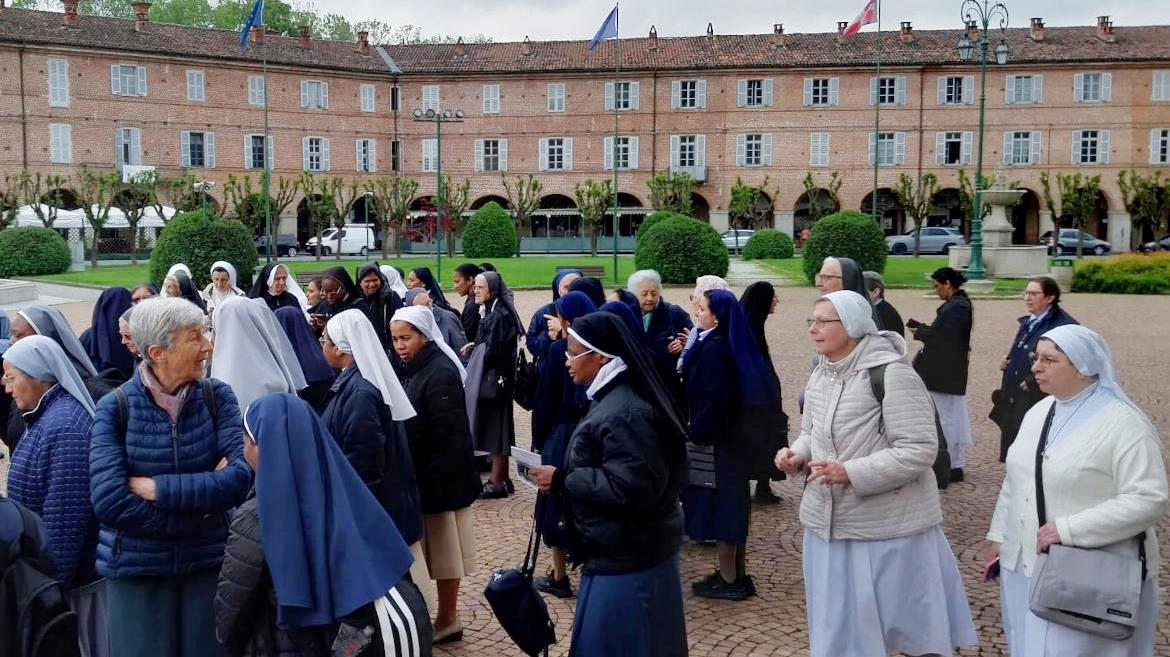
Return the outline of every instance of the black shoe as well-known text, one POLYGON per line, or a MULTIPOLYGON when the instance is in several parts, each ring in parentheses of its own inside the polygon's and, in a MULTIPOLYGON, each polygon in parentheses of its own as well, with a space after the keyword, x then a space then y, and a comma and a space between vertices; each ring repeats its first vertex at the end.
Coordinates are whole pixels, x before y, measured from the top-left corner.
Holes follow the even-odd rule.
POLYGON ((514 494, 515 490, 514 485, 511 479, 505 479, 504 486, 508 494, 509 495, 514 494))
POLYGON ((767 481, 758 481, 756 485, 753 501, 756 503, 765 505, 777 503, 782 499, 773 493, 767 481))
POLYGON ((727 583, 717 571, 713 575, 692 584, 693 591, 696 596, 713 599, 719 599, 737 601, 745 600, 755 594, 754 587, 746 576, 739 578, 736 582, 727 583))
POLYGON ((487 481, 484 485, 478 499, 500 499, 508 497, 509 495, 508 487, 504 484, 497 485, 487 481))
POLYGON ((556 597, 564 599, 573 597, 574 593, 567 573, 561 580, 555 580, 551 572, 550 574, 536 578, 533 582, 539 591, 550 594, 556 597))
POLYGON ((953 483, 960 482, 964 481, 964 470, 961 468, 953 468, 950 473, 950 482, 953 483))

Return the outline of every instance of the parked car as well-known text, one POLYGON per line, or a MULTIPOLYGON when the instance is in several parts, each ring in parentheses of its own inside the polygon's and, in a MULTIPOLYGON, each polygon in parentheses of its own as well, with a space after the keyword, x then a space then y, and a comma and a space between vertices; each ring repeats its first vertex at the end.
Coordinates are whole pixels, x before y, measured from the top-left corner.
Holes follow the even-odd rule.
MULTIPOLYGON (((923 227, 921 231, 919 247, 919 253, 948 253, 951 247, 966 244, 964 237, 958 229, 946 227, 923 227)), ((915 240, 918 229, 912 229, 904 234, 885 238, 890 254, 905 254, 914 252, 915 240)))
MULTIPOLYGON (((1057 244, 1053 231, 1048 231, 1042 235, 1041 244, 1048 246, 1050 255, 1064 255, 1075 254, 1077 250, 1078 229, 1061 228, 1059 232, 1059 244, 1057 244)), ((1083 237, 1083 252, 1099 256, 1107 254, 1111 251, 1111 244, 1082 231, 1079 231, 1083 237)))
POLYGON ((1143 253, 1151 253, 1157 251, 1170 251, 1170 235, 1168 235, 1157 241, 1152 241, 1144 243, 1139 247, 1139 251, 1143 253))
MULTIPOLYGON (((288 257, 293 257, 297 255, 299 247, 295 235, 277 235, 275 253, 288 257)), ((262 235, 254 239, 257 250, 260 255, 266 255, 269 238, 268 235, 262 235)))
POLYGON ((726 230, 721 236, 724 246, 730 250, 742 249, 750 237, 754 234, 755 230, 740 229, 726 230))
MULTIPOLYGON (((379 247, 374 231, 373 226, 365 224, 346 224, 341 228, 332 227, 324 231, 321 237, 322 255, 329 255, 336 251, 342 255, 355 254, 365 256, 379 247)), ((318 247, 317 236, 312 236, 305 242, 305 249, 311 253, 315 253, 318 247)))

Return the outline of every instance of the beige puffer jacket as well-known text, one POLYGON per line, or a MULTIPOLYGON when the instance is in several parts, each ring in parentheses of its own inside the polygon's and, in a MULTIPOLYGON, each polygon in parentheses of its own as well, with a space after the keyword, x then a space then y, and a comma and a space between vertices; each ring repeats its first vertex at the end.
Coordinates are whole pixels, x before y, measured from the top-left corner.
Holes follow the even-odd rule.
POLYGON ((933 404, 919 376, 904 361, 906 345, 902 337, 890 332, 864 337, 849 356, 837 364, 823 363, 813 371, 805 391, 805 405, 800 436, 791 447, 808 461, 834 460, 844 465, 851 483, 847 486, 826 486, 815 480, 804 489, 799 518, 805 528, 825 540, 841 539, 876 540, 910 536, 943 522, 936 481, 931 468, 938 449, 933 404), (868 369, 886 363, 884 404, 880 406, 873 394, 868 369))

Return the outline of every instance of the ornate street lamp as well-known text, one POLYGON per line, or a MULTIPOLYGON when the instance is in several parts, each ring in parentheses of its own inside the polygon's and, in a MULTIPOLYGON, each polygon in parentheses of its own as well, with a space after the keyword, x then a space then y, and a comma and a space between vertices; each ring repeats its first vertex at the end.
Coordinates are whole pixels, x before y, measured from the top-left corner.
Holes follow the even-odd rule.
POLYGON ((425 109, 417 108, 413 110, 414 120, 434 123, 436 131, 436 150, 435 154, 436 172, 436 222, 435 231, 436 269, 434 273, 437 280, 441 280, 441 252, 443 200, 442 195, 441 153, 441 127, 443 123, 463 122, 465 113, 461 110, 444 110, 440 111, 433 108, 425 109))
POLYGON ((986 79, 990 45, 989 32, 996 24, 1000 34, 1000 42, 994 49, 995 60, 1000 65, 1006 64, 1008 57, 1008 48, 1005 38, 1009 17, 1008 8, 1001 2, 990 3, 986 0, 964 0, 961 6, 961 14, 968 32, 959 41, 957 46, 960 62, 969 63, 973 58, 975 46, 969 36, 972 28, 979 30, 980 84, 977 165, 975 176, 975 193, 971 232, 971 257, 967 272, 968 279, 979 280, 985 277, 982 254, 983 241, 982 236, 982 177, 985 129, 986 79))

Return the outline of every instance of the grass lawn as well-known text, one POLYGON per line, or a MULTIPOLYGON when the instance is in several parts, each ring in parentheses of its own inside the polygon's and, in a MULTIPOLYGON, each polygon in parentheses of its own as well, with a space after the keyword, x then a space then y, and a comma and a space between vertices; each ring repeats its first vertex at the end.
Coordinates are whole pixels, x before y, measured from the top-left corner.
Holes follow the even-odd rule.
MULTIPOLYGON (((948 259, 944 256, 921 256, 917 258, 911 257, 887 257, 883 278, 888 286, 895 288, 932 288, 928 277, 934 270, 948 265, 948 259)), ((811 287, 803 271, 803 261, 799 256, 791 259, 773 259, 757 261, 762 265, 785 276, 799 285, 811 287)), ((1026 286, 1026 279, 996 279, 995 294, 1013 294, 1021 292, 1026 286)))
MULTIPOLYGON (((604 284, 608 288, 613 287, 613 256, 596 257, 575 255, 533 256, 493 260, 509 287, 514 289, 550 287, 557 266, 575 265, 584 266, 603 266, 605 270, 604 284)), ((136 265, 106 265, 95 268, 87 267, 84 272, 70 272, 29 278, 35 280, 106 287, 117 286, 129 287, 149 279, 149 263, 136 265)), ((353 274, 366 261, 325 257, 319 262, 314 260, 285 262, 293 272, 313 272, 336 266, 344 266, 353 274)), ((421 257, 390 258, 381 262, 395 265, 407 271, 416 267, 427 266, 435 270, 435 257, 421 257)), ((444 256, 442 266, 442 286, 450 288, 451 273, 455 266, 468 261, 460 256, 450 260, 444 256)), ((634 271, 633 256, 618 256, 618 279, 623 282, 634 271)))

